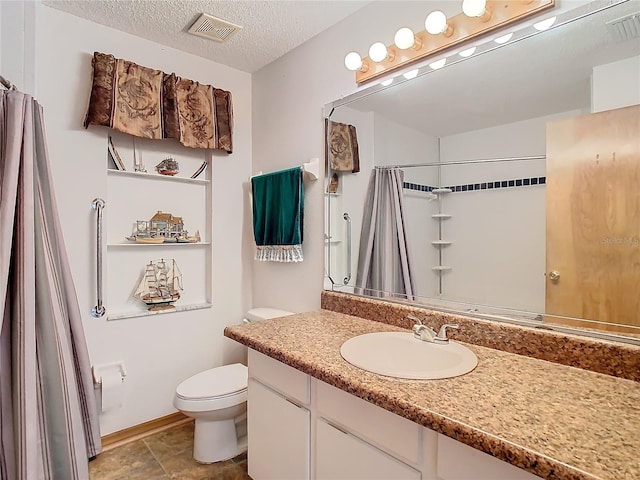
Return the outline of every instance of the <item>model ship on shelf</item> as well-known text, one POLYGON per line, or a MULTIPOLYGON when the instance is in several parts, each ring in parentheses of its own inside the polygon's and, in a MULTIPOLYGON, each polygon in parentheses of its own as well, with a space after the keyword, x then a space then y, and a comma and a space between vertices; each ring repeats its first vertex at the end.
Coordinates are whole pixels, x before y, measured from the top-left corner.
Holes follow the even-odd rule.
POLYGON ((150 311, 155 311, 175 308, 172 304, 180 298, 180 290, 183 290, 182 279, 182 275, 174 259, 162 259, 160 260, 150 261, 147 265, 143 276, 133 296, 145 303, 150 311))
POLYGON ((192 237, 184 228, 184 222, 182 217, 178 217, 166 212, 159 211, 149 220, 138 220, 134 225, 132 234, 125 239, 144 244, 181 243, 197 243, 201 242, 199 230, 192 237))
POLYGON ((163 175, 173 176, 179 173, 179 166, 177 161, 171 157, 168 157, 163 160, 155 167, 158 172, 163 175))

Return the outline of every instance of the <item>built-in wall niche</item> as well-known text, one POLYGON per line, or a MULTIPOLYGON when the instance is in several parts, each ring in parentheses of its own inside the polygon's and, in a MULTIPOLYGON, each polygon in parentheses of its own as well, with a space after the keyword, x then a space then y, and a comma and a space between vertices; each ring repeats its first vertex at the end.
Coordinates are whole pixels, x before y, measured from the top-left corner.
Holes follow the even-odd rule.
POLYGON ((105 280, 105 302, 108 320, 113 320, 211 307, 212 289, 211 275, 212 269, 211 167, 212 155, 210 150, 187 148, 172 140, 154 140, 137 138, 109 130, 105 138, 105 148, 107 183, 106 207, 104 211, 106 227, 103 236, 106 245, 105 280), (150 312, 145 304, 133 296, 149 262, 162 259, 174 259, 182 275, 183 289, 172 310, 150 312), (134 231, 137 221, 149 221, 158 211, 182 218, 185 229, 190 237, 199 236, 199 241, 188 243, 143 244, 127 239, 134 231), (168 157, 178 162, 179 172, 172 176, 158 173, 154 167, 168 157), (114 149, 120 157, 124 170, 118 169, 109 157, 109 135, 114 149), (197 178, 191 178, 194 173, 202 168, 203 164, 207 165, 197 178), (146 172, 135 170, 143 168, 146 172))

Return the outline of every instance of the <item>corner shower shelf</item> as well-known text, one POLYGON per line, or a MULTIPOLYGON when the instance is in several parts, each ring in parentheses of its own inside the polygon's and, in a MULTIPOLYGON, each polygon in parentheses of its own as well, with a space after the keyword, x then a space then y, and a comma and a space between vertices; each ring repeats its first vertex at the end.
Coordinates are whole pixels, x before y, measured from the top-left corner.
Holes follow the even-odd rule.
POLYGON ((451 245, 452 243, 451 241, 441 240, 436 240, 431 242, 433 246, 444 246, 451 245))
POLYGON ((439 272, 448 271, 452 269, 452 267, 444 266, 436 266, 432 267, 432 270, 439 272))
POLYGON ((452 215, 439 213, 440 214, 433 214, 431 217, 435 219, 442 220, 452 218, 452 215))
POLYGON ((452 191, 452 189, 448 188, 437 188, 430 191, 434 194, 445 193, 451 193, 452 191))

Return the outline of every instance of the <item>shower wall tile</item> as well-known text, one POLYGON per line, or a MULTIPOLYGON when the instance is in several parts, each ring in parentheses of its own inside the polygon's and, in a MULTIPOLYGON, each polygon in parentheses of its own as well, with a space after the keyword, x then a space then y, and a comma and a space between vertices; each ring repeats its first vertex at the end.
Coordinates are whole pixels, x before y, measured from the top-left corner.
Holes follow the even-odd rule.
POLYGON ((531 177, 529 178, 512 179, 502 180, 498 180, 486 182, 460 185, 446 185, 441 187, 407 182, 403 182, 403 188, 409 190, 430 192, 438 188, 448 188, 453 192, 467 192, 490 189, 494 189, 541 185, 546 184, 546 177, 531 177))

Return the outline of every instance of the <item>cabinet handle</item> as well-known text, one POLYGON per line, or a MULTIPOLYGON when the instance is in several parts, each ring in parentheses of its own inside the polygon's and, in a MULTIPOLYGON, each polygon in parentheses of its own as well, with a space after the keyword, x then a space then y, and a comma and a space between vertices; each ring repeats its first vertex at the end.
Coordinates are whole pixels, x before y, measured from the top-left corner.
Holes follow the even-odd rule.
POLYGON ((102 317, 106 311, 102 301, 102 211, 105 206, 105 201, 100 198, 95 198, 91 204, 92 208, 97 211, 96 234, 96 273, 97 277, 96 286, 96 292, 97 300, 96 304, 92 309, 91 313, 93 317, 98 318, 102 317))
POLYGON ((330 422, 325 419, 324 418, 325 423, 329 426, 333 428, 346 435, 349 435, 349 432, 346 431, 340 427, 331 422, 330 422))
POLYGON ((286 397, 283 397, 287 402, 301 409, 304 408, 303 406, 286 397))

